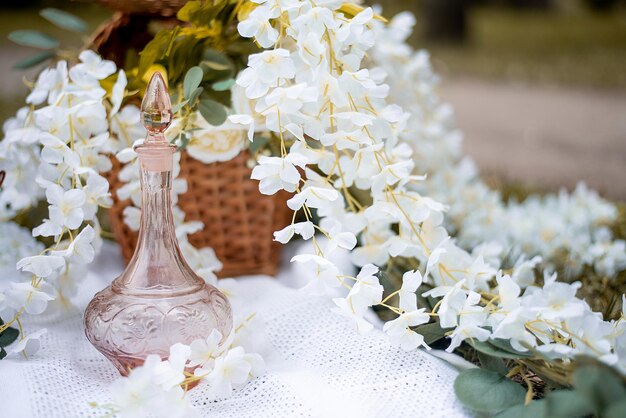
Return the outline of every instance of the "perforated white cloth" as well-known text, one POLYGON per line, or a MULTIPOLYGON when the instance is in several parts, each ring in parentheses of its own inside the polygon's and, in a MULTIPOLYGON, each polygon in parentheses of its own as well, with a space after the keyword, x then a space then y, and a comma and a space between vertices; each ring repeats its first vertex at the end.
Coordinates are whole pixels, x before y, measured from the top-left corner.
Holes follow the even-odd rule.
MULTIPOLYGON (((332 303, 326 298, 311 297, 287 285, 297 286, 304 272, 285 266, 277 279, 260 276, 243 278, 238 281, 234 309, 243 308, 258 313, 254 333, 267 366, 266 373, 235 392, 230 399, 211 402, 202 383, 190 392, 191 402, 207 417, 463 417, 469 414, 456 400, 452 386, 457 372, 454 367, 424 351, 405 352, 391 345, 378 329, 361 337, 350 323, 330 311, 332 303)), ((9 359, 0 361, 0 418, 43 418, 96 417, 102 412, 90 407, 89 402, 107 403, 109 383, 119 376, 112 365, 90 345, 84 336, 81 317, 77 313, 51 323, 36 325, 49 328, 41 340, 42 349, 30 359, 9 359)), ((86 304, 95 291, 107 285, 122 269, 122 263, 115 247, 107 245, 92 267, 87 282, 79 297, 86 304)))

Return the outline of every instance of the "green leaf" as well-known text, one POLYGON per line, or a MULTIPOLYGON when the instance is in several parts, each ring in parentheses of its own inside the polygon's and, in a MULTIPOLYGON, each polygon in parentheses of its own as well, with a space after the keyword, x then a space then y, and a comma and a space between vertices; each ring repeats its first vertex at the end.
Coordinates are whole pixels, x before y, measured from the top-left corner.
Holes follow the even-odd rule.
POLYGON ((540 418, 544 417, 548 418, 554 418, 550 415, 547 415, 546 410, 546 406, 545 402, 541 401, 533 401, 527 405, 521 404, 516 405, 505 410, 496 415, 494 418, 540 418))
POLYGON ((189 102, 193 104, 198 98, 202 93, 204 90, 204 88, 202 87, 198 87, 192 92, 189 98, 189 102))
POLYGON ((183 100, 183 101, 172 106, 172 113, 174 114, 176 113, 186 105, 189 101, 190 100, 183 100))
POLYGON ((589 364, 577 368, 574 373, 572 383, 578 393, 586 397, 595 405, 597 410, 602 410, 615 402, 626 398, 626 389, 620 377, 607 366, 600 364, 589 364))
POLYGON ((51 49, 59 47, 59 41, 51 36, 36 30, 17 30, 12 32, 8 35, 8 39, 19 45, 44 49, 51 49))
POLYGON ((424 337, 425 343, 429 345, 445 337, 445 333, 446 331, 441 328, 438 322, 434 322, 436 323, 431 323, 420 326, 413 329, 424 337))
POLYGON ((218 91, 226 91, 230 89, 235 83, 235 81, 233 78, 229 78, 229 79, 222 81, 217 82, 212 84, 212 86, 213 90, 218 91))
POLYGON ((224 6, 224 2, 215 2, 218 4, 213 4, 213 2, 206 1, 202 2, 198 0, 192 0, 187 2, 177 13, 177 17, 180 21, 202 24, 206 24, 215 18, 219 12, 224 6))
POLYGON ((4 359, 7 355, 7 352, 4 350, 5 349, 0 347, 0 360, 4 359))
POLYGON ((198 66, 194 66, 189 69, 186 73, 183 84, 184 96, 187 99, 189 99, 193 91, 197 89, 202 81, 204 74, 202 68, 198 66))
POLYGON ((0 334, 0 347, 5 347, 9 345, 15 341, 18 337, 20 332, 16 329, 10 327, 6 329, 1 333, 0 334))
POLYGON ((30 68, 47 60, 55 55, 55 51, 42 51, 27 58, 21 60, 14 64, 13 67, 15 69, 26 69, 30 68))
POLYGON ((40 15, 58 27, 74 32, 83 33, 87 31, 88 27, 85 21, 70 13, 54 8, 46 8, 40 11, 40 15))
POLYGON ((214 126, 218 126, 222 124, 226 119, 227 115, 226 110, 223 105, 213 100, 208 99, 204 99, 199 102, 198 109, 205 120, 209 123, 214 126))
POLYGON ((158 32, 155 36, 144 48, 140 53, 138 72, 138 76, 142 77, 153 64, 163 56, 170 42, 170 31, 165 29, 158 32))
POLYGON ((623 418, 626 412, 626 398, 620 401, 612 404, 604 411, 603 418, 623 418))
POLYGON ((518 384, 495 372, 476 368, 462 371, 457 377, 454 383, 455 392, 459 400, 466 406, 476 411, 490 413, 496 413, 513 406, 524 402, 525 390, 518 384))
POLYGON ((230 60, 223 54, 215 50, 211 49, 208 49, 204 51, 202 58, 201 66, 205 67, 208 69, 214 70, 220 72, 227 71, 232 74, 233 70, 233 66, 230 60))
POLYGON ((479 352, 489 355, 502 358, 513 359, 523 358, 532 356, 528 353, 521 353, 513 351, 508 351, 494 345, 491 340, 483 342, 476 340, 472 340, 468 342, 479 352))
POLYGON ((485 354, 481 352, 478 352, 478 357, 480 361, 481 366, 487 369, 498 373, 502 375, 506 375, 508 371, 503 359, 500 357, 492 356, 485 354))
POLYGON ((269 138, 265 136, 254 136, 253 139, 252 143, 250 144, 249 149, 251 152, 255 152, 269 142, 269 138))
POLYGON ((558 390, 549 393, 544 400, 546 404, 546 416, 557 418, 561 418, 582 417, 594 414, 596 412, 592 401, 583 395, 575 391, 569 390, 558 390))

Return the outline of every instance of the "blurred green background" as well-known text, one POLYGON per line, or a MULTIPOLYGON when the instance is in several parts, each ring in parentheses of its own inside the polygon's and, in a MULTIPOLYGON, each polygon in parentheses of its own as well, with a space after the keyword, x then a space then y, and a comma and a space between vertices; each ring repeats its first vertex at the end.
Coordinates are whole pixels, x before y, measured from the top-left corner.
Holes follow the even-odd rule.
MULTIPOLYGON (((416 29, 410 41, 414 47, 430 49, 435 68, 442 76, 441 95, 455 106, 459 125, 466 137, 465 148, 477 161, 484 173, 509 181, 526 183, 534 187, 553 189, 562 185, 571 187, 579 180, 584 180, 608 196, 617 199, 626 199, 626 51, 626 0, 382 0, 383 13, 387 18, 403 10, 411 10, 417 17, 416 29)), ((12 70, 13 64, 37 51, 12 44, 6 37, 12 30, 31 28, 42 30, 60 38, 66 46, 80 47, 89 41, 55 29, 37 14, 42 7, 55 7, 69 11, 85 19, 94 30, 111 15, 111 11, 91 1, 5 0, 0 3, 0 117, 5 120, 22 104, 27 90, 21 78, 33 80, 38 70, 24 72, 12 70)))

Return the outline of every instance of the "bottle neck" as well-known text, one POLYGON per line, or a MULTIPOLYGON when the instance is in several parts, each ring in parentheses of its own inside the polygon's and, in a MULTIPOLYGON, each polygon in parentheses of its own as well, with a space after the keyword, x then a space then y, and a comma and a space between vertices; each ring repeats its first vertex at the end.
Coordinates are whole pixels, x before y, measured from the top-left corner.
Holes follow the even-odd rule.
POLYGON ((173 148, 166 144, 161 145, 145 145, 137 148, 141 165, 141 187, 142 191, 140 228, 138 240, 134 255, 125 271, 113 284, 113 291, 146 295, 160 292, 164 290, 183 293, 193 291, 205 283, 193 273, 181 254, 176 236, 173 217, 171 195, 172 174, 171 165, 173 148))
POLYGON ((142 194, 141 203, 141 217, 137 252, 147 253, 159 257, 165 256, 167 252, 179 247, 176 239, 172 209, 171 193, 172 171, 153 172, 142 168, 140 176, 142 194))

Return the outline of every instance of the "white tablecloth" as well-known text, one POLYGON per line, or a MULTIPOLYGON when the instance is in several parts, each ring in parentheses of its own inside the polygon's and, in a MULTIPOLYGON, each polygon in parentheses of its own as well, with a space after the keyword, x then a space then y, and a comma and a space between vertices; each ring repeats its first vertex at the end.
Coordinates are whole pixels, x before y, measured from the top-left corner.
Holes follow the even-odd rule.
MULTIPOLYGON (((241 278, 238 282, 232 307, 258 313, 254 331, 267 366, 266 373, 235 392, 229 400, 209 401, 203 384, 190 391, 191 402, 207 417, 410 417, 461 417, 469 415, 456 400, 452 386, 457 372, 454 367, 424 351, 405 352, 388 344, 386 337, 377 329, 363 336, 358 335, 351 324, 329 310, 332 303, 328 298, 311 297, 293 288, 301 284, 306 271, 285 265, 277 279, 261 276, 241 278)), ((42 349, 28 360, 17 358, 0 360, 0 418, 44 418, 95 417, 101 413, 89 406, 89 402, 108 403, 108 386, 118 375, 112 365, 90 345, 84 336, 80 314, 76 313, 56 321, 32 326, 49 328, 42 340, 42 349)), ((123 268, 116 246, 107 245, 92 267, 79 297, 84 307, 95 291, 106 286, 123 268)))

